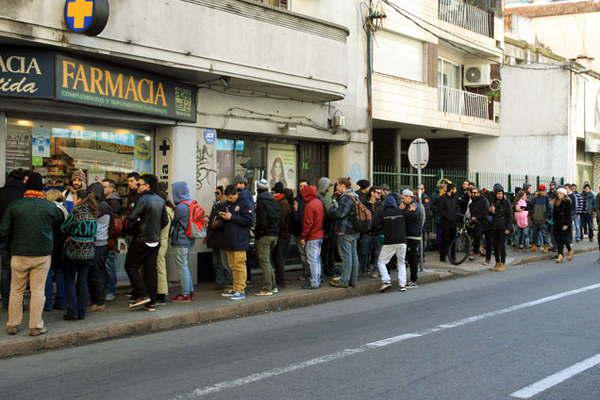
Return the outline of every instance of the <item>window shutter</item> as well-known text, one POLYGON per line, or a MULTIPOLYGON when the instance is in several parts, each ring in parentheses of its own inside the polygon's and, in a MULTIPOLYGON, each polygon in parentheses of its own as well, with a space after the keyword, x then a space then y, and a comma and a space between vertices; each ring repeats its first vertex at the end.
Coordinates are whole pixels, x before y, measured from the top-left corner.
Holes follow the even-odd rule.
POLYGON ((433 43, 428 42, 425 46, 426 80, 428 86, 433 87, 438 87, 438 45, 433 43))

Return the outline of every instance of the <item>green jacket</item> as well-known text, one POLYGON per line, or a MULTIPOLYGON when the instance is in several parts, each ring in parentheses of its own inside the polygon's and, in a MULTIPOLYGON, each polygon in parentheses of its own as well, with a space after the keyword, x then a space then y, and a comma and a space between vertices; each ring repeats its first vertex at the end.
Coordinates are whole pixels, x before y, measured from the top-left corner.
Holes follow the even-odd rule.
POLYGON ((10 244, 10 254, 18 256, 28 256, 32 257, 52 255, 54 242, 54 232, 59 230, 63 220, 63 216, 57 207, 51 202, 44 199, 32 198, 22 198, 13 202, 9 205, 0 225, 0 239, 7 240, 10 244))

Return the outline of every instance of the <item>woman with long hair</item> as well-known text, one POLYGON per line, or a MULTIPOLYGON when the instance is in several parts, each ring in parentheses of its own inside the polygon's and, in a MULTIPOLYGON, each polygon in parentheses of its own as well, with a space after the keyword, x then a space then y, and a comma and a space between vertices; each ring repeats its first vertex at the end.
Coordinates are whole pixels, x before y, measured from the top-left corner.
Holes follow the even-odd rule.
POLYGON ((573 251, 570 243, 572 220, 572 205, 566 190, 563 188, 558 188, 556 197, 552 200, 553 206, 553 210, 552 214, 553 220, 553 231, 556 241, 558 253, 558 256, 556 260, 557 263, 562 263, 564 259, 563 252, 565 246, 568 252, 567 257, 570 262, 573 258, 573 251))
POLYGON ((285 167, 283 161, 281 157, 276 157, 273 162, 270 171, 269 183, 270 187, 274 187, 276 183, 281 182, 285 188, 287 184, 285 176, 285 167))

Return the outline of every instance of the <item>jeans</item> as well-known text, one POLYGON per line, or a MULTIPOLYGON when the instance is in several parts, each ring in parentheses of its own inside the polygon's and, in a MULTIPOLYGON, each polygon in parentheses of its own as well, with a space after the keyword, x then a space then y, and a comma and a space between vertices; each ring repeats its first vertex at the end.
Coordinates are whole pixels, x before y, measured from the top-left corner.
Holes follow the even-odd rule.
POLYGON ((342 265, 343 267, 340 281, 344 286, 352 285, 356 285, 358 278, 358 272, 359 266, 357 250, 357 245, 359 234, 342 234, 337 237, 338 250, 342 259, 342 265))
POLYGON ((399 285, 402 287, 406 285, 406 269, 405 258, 407 249, 407 245, 404 243, 395 244, 383 245, 378 260, 378 267, 382 282, 388 284, 392 282, 388 271, 386 265, 391 260, 394 255, 396 255, 398 274, 399 285))
POLYGON ((472 232, 473 242, 473 252, 475 255, 479 255, 481 251, 481 243, 483 236, 484 233, 480 222, 475 222, 472 232))
POLYGON ((593 219, 591 214, 582 214, 581 217, 581 224, 584 234, 587 233, 589 239, 592 241, 594 237, 594 226, 593 219))
POLYGON ((86 260, 84 261, 65 259, 64 270, 67 302, 66 307, 66 314, 79 319, 85 319, 89 296, 88 287, 88 272, 93 266, 95 260, 86 260))
POLYGON ((316 288, 320 287, 321 279, 322 266, 321 265, 321 248, 323 239, 313 240, 307 241, 305 247, 308 261, 310 266, 311 274, 310 281, 311 287, 316 288))
POLYGON ((109 250, 107 256, 106 260, 105 275, 105 289, 106 293, 112 294, 116 294, 117 275, 116 270, 116 262, 117 252, 114 250, 109 250))
POLYGON ((97 246, 95 249, 95 257, 88 273, 88 277, 89 293, 92 304, 99 305, 104 305, 106 295, 105 288, 106 266, 106 261, 108 253, 108 246, 97 246))
POLYGON ((10 292, 11 282, 11 267, 10 262, 11 258, 7 250, 2 250, 0 254, 1 267, 0 284, 0 293, 2 296, 2 306, 5 310, 8 309, 9 303, 10 292))
POLYGON ((581 217, 580 213, 573 216, 573 221, 575 228, 575 240, 579 241, 582 240, 581 218, 581 217))
POLYGON ((364 234, 360 237, 358 244, 358 253, 360 268, 360 273, 365 273, 370 271, 371 264, 377 261, 379 252, 381 247, 378 235, 364 234))
POLYGON ((532 230, 533 232, 531 240, 532 244, 537 244, 535 245, 543 246, 550 245, 551 240, 550 237, 547 224, 545 223, 534 223, 532 230))
POLYGON ((150 299, 150 305, 155 305, 156 301, 158 280, 157 271, 157 259, 159 246, 153 247, 149 247, 143 242, 135 239, 130 245, 125 264, 125 268, 129 278, 132 288, 132 298, 137 299, 147 295, 150 299), (143 277, 140 273, 140 267, 143 271, 143 277))
POLYGON ((174 247, 175 253, 175 262, 179 270, 182 289, 182 295, 190 295, 194 290, 192 279, 192 275, 189 266, 189 260, 190 248, 186 247, 174 247))
POLYGON ((410 281, 416 283, 418 279, 418 270, 420 258, 420 241, 413 239, 407 239, 407 254, 406 258, 410 271, 410 281))
POLYGON ((232 275, 227 263, 226 255, 224 250, 214 248, 212 252, 212 261, 213 269, 215 276, 215 281, 218 285, 223 287, 232 285, 232 275))
POLYGON ((290 240, 289 236, 285 237, 278 237, 277 243, 275 247, 273 256, 275 265, 276 282, 278 286, 283 287, 285 286, 285 263, 289 246, 290 240))
POLYGON ((264 281, 263 286, 263 290, 271 291, 276 288, 276 280, 272 262, 272 254, 277 242, 277 236, 263 236, 256 241, 256 247, 258 260, 263 276, 264 281))
POLYGON ((44 311, 52 311, 54 308, 59 309, 64 309, 66 305, 66 290, 64 276, 64 272, 62 266, 57 266, 53 264, 49 269, 45 285, 45 300, 44 311), (56 284, 56 295, 53 291, 56 284))
POLYGON ((516 227, 518 228, 515 231, 516 234, 515 239, 515 244, 526 247, 529 245, 529 227, 521 228, 516 227))
POLYGON ((40 329, 44 327, 44 323, 42 317, 44 302, 44 292, 47 275, 51 262, 51 256, 32 257, 22 256, 13 256, 11 259, 12 280, 11 281, 9 306, 7 326, 15 327, 21 324, 23 317, 23 296, 28 284, 30 290, 29 313, 29 329, 40 329))

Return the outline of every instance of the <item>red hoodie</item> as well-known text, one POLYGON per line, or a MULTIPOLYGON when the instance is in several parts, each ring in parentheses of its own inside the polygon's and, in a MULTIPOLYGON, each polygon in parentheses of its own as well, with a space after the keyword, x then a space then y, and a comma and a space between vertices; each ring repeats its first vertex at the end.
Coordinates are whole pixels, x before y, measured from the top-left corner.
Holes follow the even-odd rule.
POLYGON ((301 195, 305 202, 305 206, 303 220, 303 228, 301 238, 306 241, 322 239, 324 236, 323 223, 324 225, 325 212, 323 204, 317 197, 317 186, 309 185, 302 188, 301 195))

